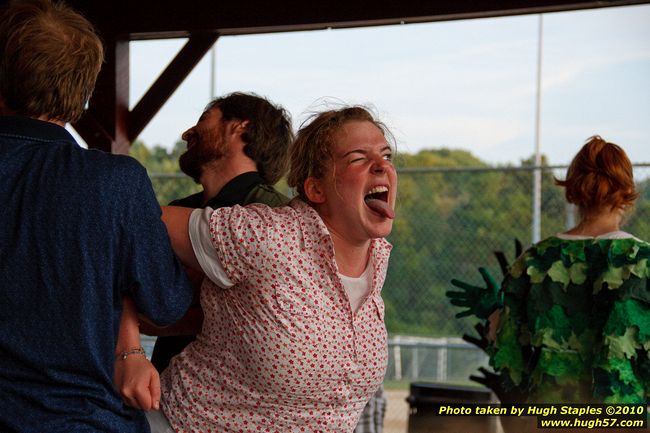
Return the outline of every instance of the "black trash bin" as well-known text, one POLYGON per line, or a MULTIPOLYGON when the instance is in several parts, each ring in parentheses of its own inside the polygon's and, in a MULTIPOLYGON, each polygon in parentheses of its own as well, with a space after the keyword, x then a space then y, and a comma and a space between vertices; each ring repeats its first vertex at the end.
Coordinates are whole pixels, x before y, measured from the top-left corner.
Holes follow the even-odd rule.
POLYGON ((498 416, 442 416, 436 415, 438 406, 451 403, 462 404, 481 403, 485 404, 498 402, 489 388, 465 386, 457 386, 442 384, 418 382, 410 384, 410 394, 407 398, 410 407, 408 423, 408 433, 493 433, 497 432, 498 416))

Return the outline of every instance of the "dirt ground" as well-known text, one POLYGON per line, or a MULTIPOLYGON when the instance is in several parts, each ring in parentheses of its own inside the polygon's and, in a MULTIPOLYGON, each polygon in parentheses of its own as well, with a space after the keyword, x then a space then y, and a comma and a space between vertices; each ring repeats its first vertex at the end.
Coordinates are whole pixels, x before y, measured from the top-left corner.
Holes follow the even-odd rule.
POLYGON ((408 397, 409 391, 407 390, 385 390, 385 394, 387 398, 387 408, 384 423, 384 433, 407 433, 409 406, 405 399, 408 397))

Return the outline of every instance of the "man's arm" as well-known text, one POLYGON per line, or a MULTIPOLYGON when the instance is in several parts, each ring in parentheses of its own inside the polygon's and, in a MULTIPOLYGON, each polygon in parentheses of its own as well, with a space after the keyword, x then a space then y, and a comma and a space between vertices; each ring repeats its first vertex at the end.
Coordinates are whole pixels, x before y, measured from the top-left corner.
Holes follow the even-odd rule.
POLYGON ((182 336, 195 335, 199 333, 201 329, 204 315, 199 303, 200 297, 200 290, 205 274, 202 272, 198 272, 190 268, 184 268, 194 289, 194 298, 192 304, 182 318, 173 324, 163 327, 156 325, 145 316, 141 314, 137 315, 140 320, 140 333, 151 336, 182 336))
POLYGON ((139 315, 141 325, 140 327, 141 333, 146 335, 163 337, 174 336, 191 336, 196 335, 201 331, 204 315, 200 306, 192 306, 187 311, 185 315, 177 322, 171 325, 164 327, 159 327, 152 323, 143 315, 139 315))

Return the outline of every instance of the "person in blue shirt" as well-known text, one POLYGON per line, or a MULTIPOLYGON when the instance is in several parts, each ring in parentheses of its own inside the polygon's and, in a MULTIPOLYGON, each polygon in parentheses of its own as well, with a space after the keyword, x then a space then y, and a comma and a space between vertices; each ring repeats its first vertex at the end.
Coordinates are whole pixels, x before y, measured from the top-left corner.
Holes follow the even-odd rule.
POLYGON ((132 158, 81 148, 63 126, 79 119, 91 95, 103 60, 103 46, 89 22, 70 8, 44 0, 12 1, 0 11, 0 222, 0 432, 66 433, 107 432, 122 433, 149 432, 143 412, 125 406, 112 384, 116 353, 123 358, 138 357, 142 349, 116 346, 124 296, 132 298, 138 310, 158 325, 170 324, 181 318, 192 300, 192 290, 183 269, 173 253, 146 170, 132 158))

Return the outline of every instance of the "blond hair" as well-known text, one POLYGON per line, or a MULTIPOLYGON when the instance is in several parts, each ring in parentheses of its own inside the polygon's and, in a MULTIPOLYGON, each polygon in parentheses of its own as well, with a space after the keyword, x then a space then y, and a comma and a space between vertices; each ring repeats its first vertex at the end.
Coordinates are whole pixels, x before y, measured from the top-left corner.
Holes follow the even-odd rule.
POLYGON ((66 122, 73 122, 79 119, 92 93, 103 59, 103 46, 91 24, 82 16, 62 3, 53 3, 49 0, 12 1, 0 13, 0 94, 6 108, 18 115, 33 117, 43 116, 66 122))

